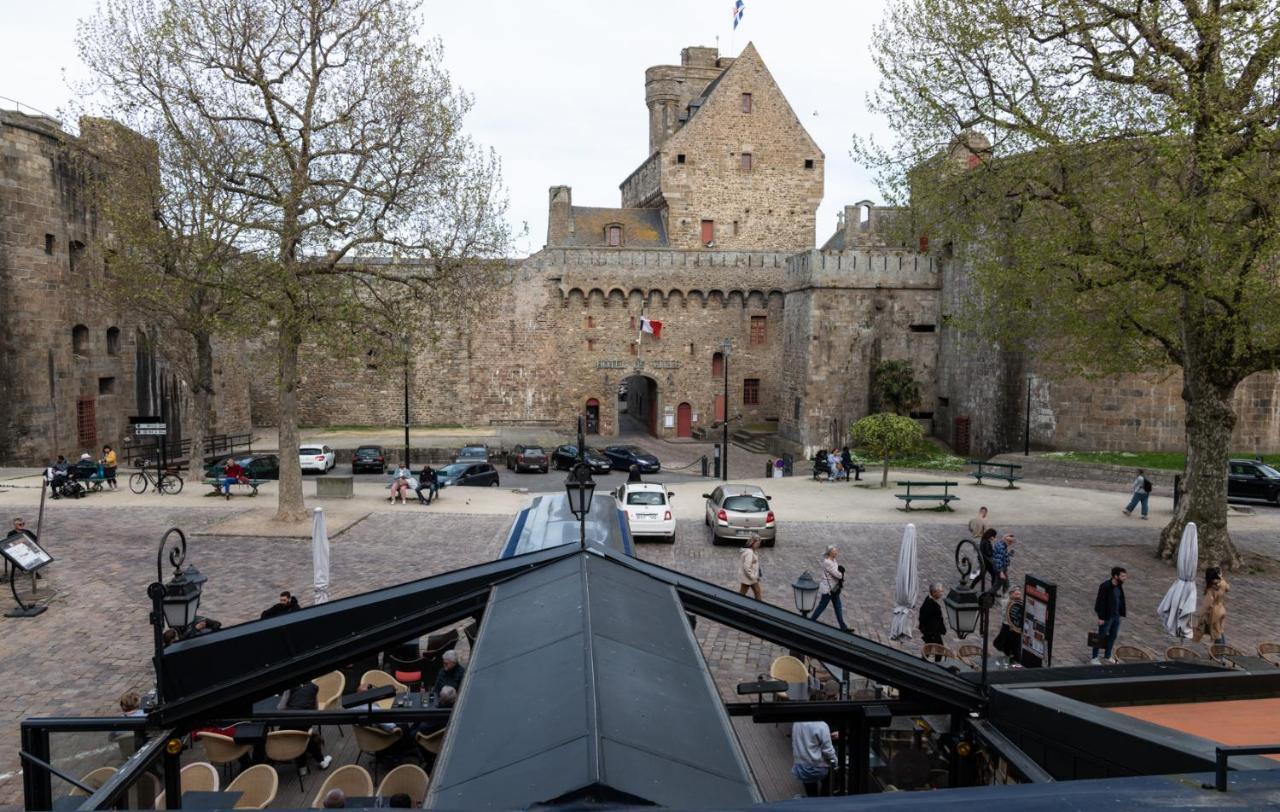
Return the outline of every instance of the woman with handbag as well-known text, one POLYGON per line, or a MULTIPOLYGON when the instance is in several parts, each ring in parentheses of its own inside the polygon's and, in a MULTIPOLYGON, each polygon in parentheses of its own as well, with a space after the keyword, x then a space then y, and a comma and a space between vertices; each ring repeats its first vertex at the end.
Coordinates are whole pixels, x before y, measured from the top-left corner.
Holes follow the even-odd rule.
POLYGON ((845 568, 837 563, 836 559, 838 554, 837 548, 833 545, 827 547, 826 551, 821 563, 822 569, 822 577, 819 585, 820 599, 810 619, 817 621, 829 603, 833 607, 837 622, 841 630, 847 632, 853 631, 845 624, 840 596, 844 583, 845 568))
POLYGON ((741 553, 738 571, 739 591, 740 595, 747 595, 749 591, 756 600, 762 600, 762 589, 760 584, 761 574, 758 552, 761 545, 761 539, 758 534, 752 533, 741 553))
POLYGON ((1011 664, 1018 659, 1021 649, 1021 634, 1024 609, 1022 590, 1016 586, 1011 589, 1003 617, 1000 631, 993 642, 993 646, 1008 657, 1011 664))

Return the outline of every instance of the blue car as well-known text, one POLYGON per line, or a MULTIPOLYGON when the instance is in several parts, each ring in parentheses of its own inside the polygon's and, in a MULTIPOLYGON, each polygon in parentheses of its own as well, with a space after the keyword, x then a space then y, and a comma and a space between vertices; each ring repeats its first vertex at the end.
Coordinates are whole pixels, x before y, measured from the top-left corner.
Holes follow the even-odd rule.
POLYGON ((632 465, 637 465, 641 473, 658 473, 661 469, 660 462, 656 456, 637 446, 625 445, 606 446, 604 452, 611 462, 613 470, 629 471, 632 465))

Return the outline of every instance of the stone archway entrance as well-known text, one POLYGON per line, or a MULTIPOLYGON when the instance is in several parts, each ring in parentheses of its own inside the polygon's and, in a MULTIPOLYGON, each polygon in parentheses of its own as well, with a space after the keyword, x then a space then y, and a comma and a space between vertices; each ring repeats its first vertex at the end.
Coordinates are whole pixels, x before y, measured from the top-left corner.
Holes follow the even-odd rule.
POLYGON ((619 401, 619 434, 643 432, 652 435, 657 435, 659 399, 658 385, 656 380, 646 375, 637 374, 624 379, 626 398, 619 401))

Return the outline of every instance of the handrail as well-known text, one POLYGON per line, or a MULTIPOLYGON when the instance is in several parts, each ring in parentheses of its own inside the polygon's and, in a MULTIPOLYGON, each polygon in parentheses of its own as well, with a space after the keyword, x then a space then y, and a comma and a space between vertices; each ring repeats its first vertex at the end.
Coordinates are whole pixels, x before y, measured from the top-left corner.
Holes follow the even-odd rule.
POLYGON ((1228 759, 1232 756, 1259 755, 1267 755, 1280 753, 1280 744, 1262 745, 1220 746, 1215 748, 1215 789, 1220 792, 1227 792, 1227 785, 1228 759))

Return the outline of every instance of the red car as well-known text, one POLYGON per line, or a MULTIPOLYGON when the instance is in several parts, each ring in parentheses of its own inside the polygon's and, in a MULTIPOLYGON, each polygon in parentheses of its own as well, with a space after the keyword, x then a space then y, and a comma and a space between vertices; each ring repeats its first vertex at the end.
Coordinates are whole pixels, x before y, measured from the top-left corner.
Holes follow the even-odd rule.
POLYGON ((549 469, 549 456, 541 446, 531 446, 517 445, 507 454, 507 468, 516 472, 527 471, 536 471, 542 473, 547 473, 549 469))

